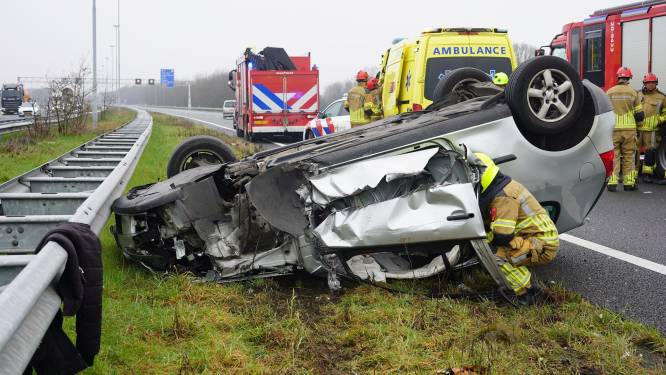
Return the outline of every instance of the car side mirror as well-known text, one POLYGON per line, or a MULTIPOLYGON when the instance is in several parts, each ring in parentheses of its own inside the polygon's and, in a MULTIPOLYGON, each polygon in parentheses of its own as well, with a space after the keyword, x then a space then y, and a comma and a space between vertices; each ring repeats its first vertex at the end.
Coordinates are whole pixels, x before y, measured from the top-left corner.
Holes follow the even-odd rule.
POLYGON ((534 55, 535 53, 535 57, 544 56, 545 54, 545 49, 543 48, 538 48, 540 49, 536 49, 534 55))

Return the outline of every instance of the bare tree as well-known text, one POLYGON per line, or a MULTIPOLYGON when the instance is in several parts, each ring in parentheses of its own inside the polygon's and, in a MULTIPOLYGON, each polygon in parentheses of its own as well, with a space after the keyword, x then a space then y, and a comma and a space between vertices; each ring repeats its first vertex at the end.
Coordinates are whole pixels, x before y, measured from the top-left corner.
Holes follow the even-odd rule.
POLYGON ((82 62, 77 71, 65 77, 50 82, 49 87, 49 93, 47 102, 46 117, 55 121, 57 125, 58 133, 61 134, 80 133, 84 129, 88 113, 90 109, 88 98, 90 93, 86 86, 86 79, 89 75, 87 65, 82 62))
POLYGON ((525 43, 514 43, 513 46, 514 52, 516 56, 517 62, 519 64, 535 56, 536 47, 532 45, 525 43))

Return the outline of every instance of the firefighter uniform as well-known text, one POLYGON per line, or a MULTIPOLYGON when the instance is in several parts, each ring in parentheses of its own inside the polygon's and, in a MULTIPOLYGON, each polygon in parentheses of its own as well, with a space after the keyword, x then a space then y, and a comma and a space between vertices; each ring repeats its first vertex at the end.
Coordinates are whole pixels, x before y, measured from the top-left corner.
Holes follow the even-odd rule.
MULTIPOLYGON (((648 91, 644 89, 640 94, 642 101, 642 106, 645 118, 638 126, 638 150, 644 148, 645 152, 644 162, 640 173, 647 175, 654 175, 656 164, 656 150, 661 142, 661 138, 659 132, 661 124, 666 121, 666 95, 658 90, 648 91)), ((662 179, 665 176, 657 176, 662 179)))
POLYGON ((368 77, 368 73, 364 71, 359 71, 356 77, 357 85, 355 86, 348 92, 347 99, 344 104, 345 109, 347 109, 350 114, 350 118, 351 126, 354 127, 364 125, 370 122, 370 116, 365 113, 365 100, 367 92, 366 85, 368 77))
POLYGON ((378 86, 378 81, 376 78, 372 78, 372 79, 368 81, 367 86, 368 91, 365 97, 364 108, 366 115, 370 116, 370 121, 376 121, 382 118, 382 114, 380 94, 380 89, 378 86))
POLYGON ((475 154, 485 167, 481 179, 482 192, 480 196, 480 205, 487 231, 489 243, 497 249, 496 255, 500 264, 500 269, 511 287, 518 296, 523 295, 532 287, 530 271, 525 266, 546 264, 552 261, 557 254, 559 247, 559 238, 557 228, 546 211, 526 188, 521 184, 502 174, 491 158, 484 154, 475 154))
POLYGON ((623 183, 625 190, 635 190, 637 173, 635 168, 636 146, 636 122, 642 120, 643 113, 640 98, 637 92, 628 85, 628 79, 631 77, 631 71, 626 68, 621 68, 618 72, 618 78, 625 78, 627 80, 621 81, 615 86, 609 89, 607 93, 612 103, 616 118, 616 125, 613 133, 614 155, 614 169, 608 183, 609 190, 615 191, 621 170, 623 177, 623 183))

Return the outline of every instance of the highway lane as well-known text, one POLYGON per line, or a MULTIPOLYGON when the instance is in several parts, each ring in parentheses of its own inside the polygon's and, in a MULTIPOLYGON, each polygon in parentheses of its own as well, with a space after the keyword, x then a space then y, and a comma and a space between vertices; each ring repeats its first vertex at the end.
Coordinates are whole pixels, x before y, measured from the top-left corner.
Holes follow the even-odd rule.
MULTIPOLYGON (((535 268, 537 276, 545 282, 557 282, 579 293, 594 303, 608 307, 629 317, 653 326, 666 334, 666 186, 642 184, 639 192, 604 193, 585 225, 562 236, 560 254, 550 265, 535 268), (620 253, 605 250, 608 248, 620 253)), ((233 135, 235 134, 230 120, 223 120, 220 112, 192 111, 175 109, 149 108, 154 111, 196 120, 209 127, 233 135)), ((276 147, 275 143, 267 142, 263 146, 269 148, 276 147)))

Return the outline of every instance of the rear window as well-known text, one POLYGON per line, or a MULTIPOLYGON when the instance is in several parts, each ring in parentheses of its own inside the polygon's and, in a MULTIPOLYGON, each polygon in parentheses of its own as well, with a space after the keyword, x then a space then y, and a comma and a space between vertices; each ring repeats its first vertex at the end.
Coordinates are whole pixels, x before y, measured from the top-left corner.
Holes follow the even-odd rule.
POLYGON ((443 78, 445 74, 452 70, 465 67, 469 67, 476 68, 487 73, 491 76, 498 72, 503 72, 509 75, 512 71, 511 60, 505 57, 438 57, 428 59, 426 66, 426 75, 425 80, 424 95, 427 100, 432 100, 432 94, 439 80, 443 78))
POLYGON ((225 101, 223 105, 224 108, 233 108, 235 106, 235 102, 233 101, 225 101))

